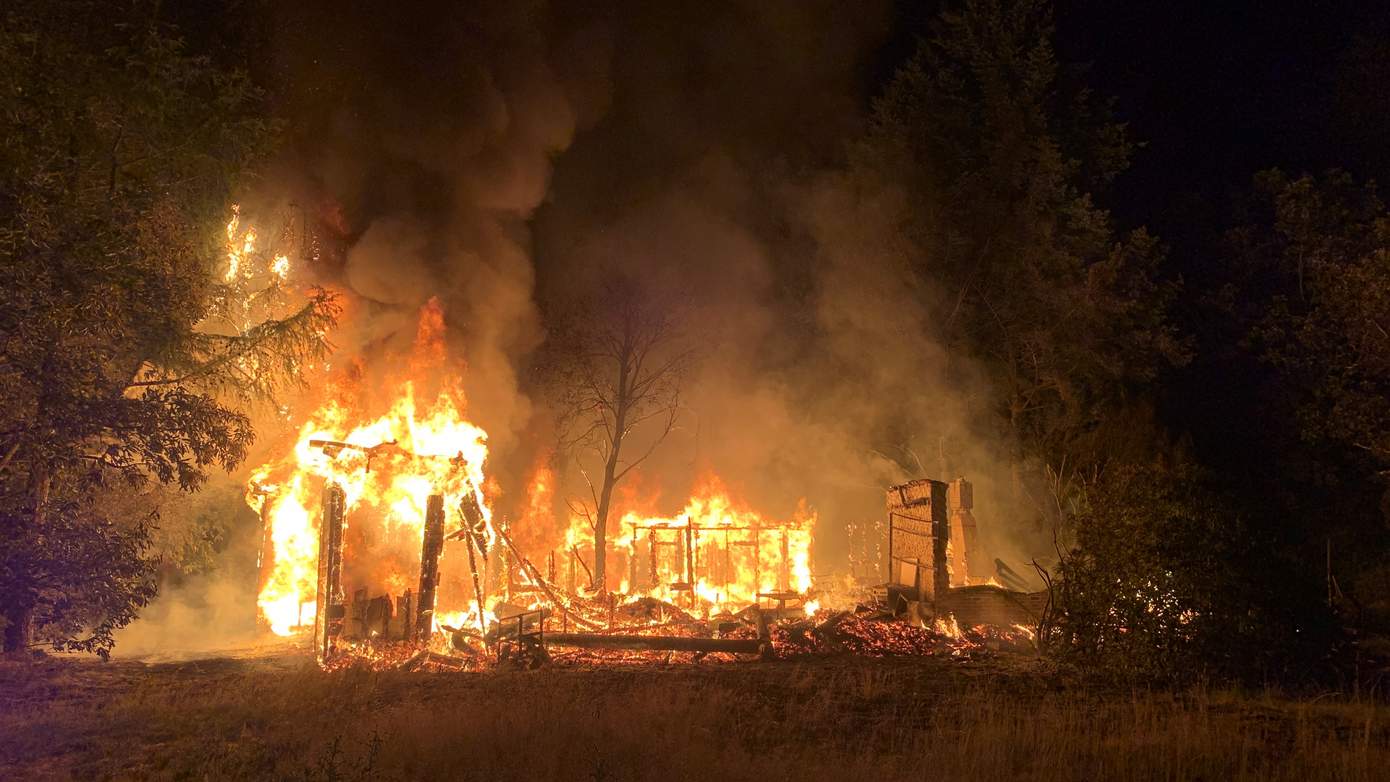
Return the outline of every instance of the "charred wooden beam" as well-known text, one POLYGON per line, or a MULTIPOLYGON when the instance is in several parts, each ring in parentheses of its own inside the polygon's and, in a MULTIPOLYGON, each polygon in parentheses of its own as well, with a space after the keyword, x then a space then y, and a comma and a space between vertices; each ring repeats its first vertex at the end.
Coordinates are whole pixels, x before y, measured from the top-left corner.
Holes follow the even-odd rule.
POLYGON ((948 557, 950 538, 950 526, 947 496, 947 485, 935 480, 931 485, 931 512, 933 539, 932 561, 933 595, 944 595, 950 587, 950 577, 948 567, 948 557))
POLYGON ((539 588, 561 612, 567 627, 572 617, 578 626, 596 627, 596 625, 585 620, 575 614, 569 600, 563 597, 549 586, 547 579, 542 578, 539 572, 531 561, 520 553, 514 545, 506 531, 499 531, 499 537, 505 547, 509 549, 517 559, 522 569, 532 581, 533 585, 539 588))
POLYGON ((421 638, 428 638, 432 630, 432 621, 435 605, 439 570, 438 561, 443 548, 445 515, 442 495, 429 495, 427 502, 422 548, 419 596, 416 609, 415 634, 421 638))
MULTIPOLYGON (((696 582, 696 535, 692 517, 687 519, 686 532, 686 581, 692 584, 696 582)), ((692 600, 695 595, 692 589, 692 600)))
MULTIPOLYGON (((258 487, 253 493, 259 497, 260 506, 259 517, 261 524, 261 544, 257 556, 258 578, 256 595, 263 593, 274 571, 275 549, 273 537, 273 525, 271 517, 271 503, 266 497, 267 492, 258 487)), ((269 629, 268 619, 263 614, 258 618, 263 627, 269 629)))
POLYGON ((323 516, 320 532, 320 547, 318 567, 318 586, 316 598, 316 654, 321 661, 327 658, 333 640, 340 634, 345 613, 345 599, 341 585, 343 544, 343 526, 345 510, 345 491, 336 484, 329 484, 325 490, 323 500, 323 516))
POLYGON ((757 654, 762 651, 762 642, 758 639, 717 639, 676 636, 615 635, 582 633, 546 633, 543 640, 547 645, 594 649, 621 650, 682 651, 709 653, 718 652, 757 654))
POLYGON ((465 536, 472 540, 473 545, 477 548, 485 564, 488 556, 487 545, 487 523, 475 494, 471 491, 465 491, 460 501, 460 512, 465 522, 465 528, 454 533, 451 537, 457 538, 465 536))
POLYGON ((394 440, 367 446, 340 441, 321 439, 310 439, 309 447, 318 448, 331 458, 335 458, 345 450, 360 452, 366 456, 370 470, 371 460, 378 456, 393 454, 415 459, 427 459, 431 460, 446 459, 457 469, 463 469, 468 463, 461 452, 453 457, 417 454, 407 450, 394 440))
POLYGON ((485 603, 483 590, 474 550, 476 540, 470 535, 465 541, 474 590, 478 626, 482 627, 485 603))
POLYGON ((358 451, 366 455, 369 461, 376 456, 393 452, 410 456, 414 455, 400 447, 396 441, 383 442, 373 446, 364 446, 345 442, 322 439, 311 439, 308 443, 310 447, 321 449, 329 458, 334 458, 344 450, 358 451))
POLYGON ((654 531, 648 531, 648 576, 647 587, 655 586, 659 581, 659 574, 656 536, 654 531))

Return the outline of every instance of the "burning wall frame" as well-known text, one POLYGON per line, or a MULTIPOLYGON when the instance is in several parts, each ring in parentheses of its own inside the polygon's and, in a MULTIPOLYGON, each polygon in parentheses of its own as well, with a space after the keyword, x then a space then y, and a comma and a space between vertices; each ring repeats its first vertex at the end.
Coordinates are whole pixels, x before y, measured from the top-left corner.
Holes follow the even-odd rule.
MULTIPOLYGON (((625 534, 607 542, 607 556, 614 565, 608 568, 609 590, 622 591, 614 581, 625 579, 626 592, 649 593, 655 589, 665 590, 669 599, 694 607, 702 602, 710 603, 710 593, 723 597, 716 603, 759 603, 766 598, 784 604, 787 600, 804 597, 796 588, 794 538, 801 529, 796 522, 770 521, 728 524, 700 523, 694 515, 676 519, 624 521, 625 534), (752 571, 753 589, 740 589, 740 565, 752 571), (764 590, 765 579, 775 574, 770 589, 764 590)), ((586 542, 549 554, 550 581, 555 581, 557 558, 566 564, 566 588, 573 594, 582 586, 580 571, 589 571, 585 556, 593 556, 592 546, 586 542)))
POLYGON ((389 593, 371 598, 365 588, 356 590, 352 602, 347 602, 342 583, 344 530, 346 511, 346 493, 335 483, 328 483, 323 493, 314 635, 316 657, 322 662, 329 657, 336 639, 344 636, 357 638, 380 637, 398 640, 428 637, 432 630, 439 577, 439 558, 443 550, 445 513, 443 495, 432 494, 428 497, 424 523, 418 593, 407 589, 392 606, 389 593))
POLYGON ((632 523, 629 549, 629 585, 653 587, 663 583, 660 550, 668 547, 674 550, 674 559, 684 566, 680 580, 666 580, 665 584, 673 591, 689 593, 693 602, 697 584, 702 578, 712 587, 722 589, 723 594, 732 595, 732 588, 739 580, 735 552, 740 552, 739 559, 748 558, 753 564, 754 601, 764 598, 783 599, 792 592, 791 526, 786 524, 709 525, 695 523, 694 517, 687 517, 685 525, 672 525, 668 523, 632 523), (764 536, 772 536, 770 544, 777 553, 774 568, 777 574, 775 592, 762 592, 764 536), (639 578, 638 551, 645 538, 646 578, 639 578))

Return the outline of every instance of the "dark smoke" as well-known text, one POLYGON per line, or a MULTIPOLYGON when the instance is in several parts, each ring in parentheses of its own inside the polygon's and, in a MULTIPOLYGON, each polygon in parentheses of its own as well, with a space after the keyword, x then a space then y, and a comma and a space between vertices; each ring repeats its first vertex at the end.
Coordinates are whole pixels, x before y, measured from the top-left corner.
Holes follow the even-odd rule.
POLYGON ((509 450, 529 417, 529 404, 518 391, 516 365, 544 337, 533 297, 534 277, 528 221, 548 193, 553 159, 605 113, 611 90, 608 71, 612 41, 604 15, 584 10, 562 11, 534 2, 398 4, 288 3, 277 9, 277 58, 283 78, 276 97, 289 121, 289 149, 272 173, 273 184, 313 210, 321 228, 341 232, 341 252, 330 254, 324 274, 362 299, 366 317, 348 319, 350 332, 338 336, 339 345, 372 361, 399 352, 413 335, 415 313, 431 296, 441 299, 458 355, 466 357, 467 370, 460 366, 473 418, 490 432, 495 448, 509 450))

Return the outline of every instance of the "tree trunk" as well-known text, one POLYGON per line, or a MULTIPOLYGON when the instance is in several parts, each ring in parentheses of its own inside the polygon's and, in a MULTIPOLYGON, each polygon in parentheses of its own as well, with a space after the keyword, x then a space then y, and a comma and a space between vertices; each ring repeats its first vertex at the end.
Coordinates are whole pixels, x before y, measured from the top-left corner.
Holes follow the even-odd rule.
POLYGON ((5 618, 7 622, 4 632, 4 653, 24 652, 32 645, 34 608, 32 604, 25 605, 16 603, 5 606, 5 618))
MULTIPOLYGON (((4 630, 4 649, 6 653, 21 652, 28 649, 33 643, 35 606, 30 584, 24 584, 8 597, 11 602, 5 603, 4 612, 7 623, 4 630)), ((36 464, 30 469, 29 490, 31 506, 28 510, 27 529, 19 531, 19 539, 30 536, 42 526, 52 478, 46 466, 36 464)))
POLYGON ((629 373, 628 358, 631 349, 625 349, 619 369, 619 375, 614 410, 615 415, 610 449, 605 465, 603 479, 598 506, 595 515, 595 565, 593 577, 594 587, 600 594, 606 593, 606 521, 610 509, 612 493, 617 479, 617 468, 630 401, 629 392, 629 373))
POLYGON ((606 522, 610 508, 612 495, 616 482, 616 470, 622 438, 620 434, 614 441, 605 467, 598 505, 595 515, 594 541, 595 545, 595 564, 593 576, 593 587, 601 593, 606 592, 606 522))

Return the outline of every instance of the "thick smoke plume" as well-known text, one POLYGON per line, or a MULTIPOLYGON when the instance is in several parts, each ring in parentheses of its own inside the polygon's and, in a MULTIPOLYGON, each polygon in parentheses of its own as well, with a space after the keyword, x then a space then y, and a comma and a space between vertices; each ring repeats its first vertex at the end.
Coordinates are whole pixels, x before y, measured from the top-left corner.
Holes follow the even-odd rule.
POLYGON ((473 416, 503 453, 513 446, 531 411, 517 384, 516 365, 544 336, 533 299, 534 279, 528 221, 548 193, 553 159, 605 112, 610 93, 608 66, 612 44, 604 19, 592 13, 564 14, 541 3, 406 4, 385 13, 376 4, 287 3, 276 18, 277 56, 284 78, 276 97, 289 123, 290 144, 270 183, 310 209, 320 231, 338 234, 319 271, 326 281, 343 286, 357 302, 337 339, 345 354, 360 356, 368 373, 408 347, 419 307, 434 296, 441 301, 457 354, 466 357, 467 368, 459 367, 473 416))

